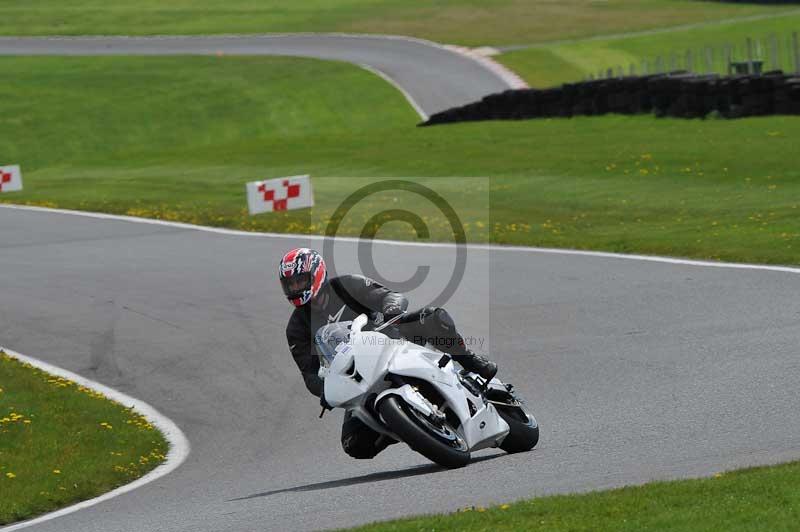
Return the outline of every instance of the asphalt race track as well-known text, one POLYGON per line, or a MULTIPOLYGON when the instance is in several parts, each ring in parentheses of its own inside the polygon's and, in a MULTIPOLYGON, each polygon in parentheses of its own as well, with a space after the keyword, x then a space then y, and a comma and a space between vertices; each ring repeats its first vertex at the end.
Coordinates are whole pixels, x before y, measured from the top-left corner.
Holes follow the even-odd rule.
MULTIPOLYGON (((216 234, 202 231, 0 207, 0 337, 3 345, 84 375, 146 401, 177 422, 192 443, 192 454, 180 469, 138 490, 39 526, 34 530, 106 532, 299 530, 339 527, 399 516, 501 502, 548 493, 594 489, 652 480, 704 475, 725 469, 800 457, 800 359, 797 355, 800 274, 730 269, 502 249, 470 249, 465 279, 448 305, 465 334, 488 339, 483 348, 501 364, 501 376, 518 385, 542 424, 542 442, 533 452, 511 456, 492 450, 476 453, 477 462, 459 471, 445 471, 398 444, 372 461, 353 461, 339 449, 340 411, 319 420, 317 400, 306 392, 284 342, 284 327, 290 311, 273 276, 278 257, 291 245, 321 245, 304 239, 216 234)), ((432 265, 431 284, 411 294, 413 304, 423 304, 431 286, 444 285, 452 269, 454 249, 375 244, 376 267, 388 278, 404 278, 420 264, 432 265)), ((335 248, 339 272, 353 267, 354 244, 345 242, 335 248)))
POLYGON ((286 34, 288 35, 188 37, 179 36, 151 37, 70 37, 44 38, 0 37, 0 55, 213 55, 219 53, 234 55, 273 55, 298 56, 345 61, 368 66, 383 73, 404 89, 427 115, 453 107, 470 103, 486 95, 508 89, 509 85, 497 75, 474 60, 452 52, 433 43, 413 39, 347 35, 286 34))
MULTIPOLYGON (((286 347, 284 329, 291 310, 274 277, 277 261, 287 248, 322 243, 295 238, 227 235, 189 229, 0 207, 0 344, 65 368, 148 402, 180 425, 193 447, 188 460, 176 471, 126 495, 31 528, 56 532, 301 530, 340 527, 407 515, 502 502, 549 493, 588 490, 661 479, 705 475, 728 468, 800 458, 800 359, 796 345, 800 332, 800 277, 797 273, 719 268, 497 248, 471 248, 464 280, 447 305, 463 333, 486 341, 476 350, 490 354, 501 366, 500 377, 517 384, 542 425, 542 441, 533 452, 512 456, 496 451, 477 452, 475 464, 457 471, 442 470, 399 444, 372 461, 354 461, 339 448, 340 411, 318 420, 318 400, 307 393, 286 347)), ((426 112, 434 112, 506 88, 504 82, 473 61, 436 47, 404 40, 307 35, 267 37, 0 39, 0 54, 89 54, 264 53, 348 60, 378 68, 404 87, 426 112)), ((388 278, 405 279, 421 264, 432 266, 430 279, 410 297, 419 307, 450 278, 453 248, 374 245, 377 269, 388 278)), ((337 244, 337 271, 357 270, 354 243, 337 244)))

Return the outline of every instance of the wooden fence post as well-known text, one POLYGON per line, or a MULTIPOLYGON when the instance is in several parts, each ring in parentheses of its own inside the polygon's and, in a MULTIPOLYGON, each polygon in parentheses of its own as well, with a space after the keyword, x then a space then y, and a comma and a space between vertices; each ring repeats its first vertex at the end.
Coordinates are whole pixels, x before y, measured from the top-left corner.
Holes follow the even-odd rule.
POLYGON ((731 64, 733 60, 733 53, 732 48, 730 44, 726 44, 725 47, 725 60, 727 64, 726 66, 728 71, 728 75, 732 74, 731 65, 731 64))
POLYGON ((769 39, 769 53, 771 57, 770 60, 770 70, 777 70, 781 69, 781 64, 779 54, 779 47, 777 35, 772 34, 769 39))

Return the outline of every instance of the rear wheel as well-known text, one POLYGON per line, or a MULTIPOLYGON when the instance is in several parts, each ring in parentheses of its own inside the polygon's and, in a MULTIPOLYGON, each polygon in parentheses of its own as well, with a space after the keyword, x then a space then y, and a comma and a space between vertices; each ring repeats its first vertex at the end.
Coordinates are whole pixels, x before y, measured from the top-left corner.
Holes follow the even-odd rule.
POLYGON ((447 422, 435 423, 408 405, 400 398, 390 394, 379 403, 378 409, 384 421, 390 429, 414 450, 434 462, 448 468, 456 468, 465 466, 470 460, 470 453, 466 442, 447 422))
POLYGON ((529 451, 535 447, 539 439, 539 428, 534 418, 530 416, 519 406, 508 406, 495 404, 497 411, 510 427, 510 431, 501 444, 500 448, 509 453, 516 453, 529 451))

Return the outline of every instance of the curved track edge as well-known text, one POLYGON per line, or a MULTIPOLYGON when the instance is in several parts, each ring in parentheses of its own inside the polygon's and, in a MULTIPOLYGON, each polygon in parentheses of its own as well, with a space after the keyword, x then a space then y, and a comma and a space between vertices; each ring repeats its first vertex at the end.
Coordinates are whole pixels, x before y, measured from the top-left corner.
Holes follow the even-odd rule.
POLYGON ((410 42, 441 49, 466 58, 475 61, 502 81, 511 89, 522 89, 529 88, 528 84, 510 68, 499 62, 475 52, 472 48, 458 45, 444 44, 428 39, 412 36, 374 33, 320 32, 272 32, 274 33, 214 34, 184 34, 174 35, 164 34, 142 35, 110 34, 82 35, 48 35, 44 36, 30 35, 0 36, 0 42, 16 39, 58 40, 119 38, 160 40, 190 38, 238 38, 261 37, 288 37, 301 36, 318 37, 316 36, 393 40, 410 42))
POLYGON ((130 406, 137 412, 143 415, 164 434, 170 446, 167 454, 166 461, 145 475, 133 481, 94 498, 85 500, 58 510, 53 511, 28 520, 15 523, 0 528, 1 532, 10 532, 45 522, 100 503, 136 489, 172 472, 184 462, 190 451, 189 441, 179 427, 171 420, 143 401, 131 397, 119 391, 64 369, 0 346, 0 350, 12 357, 52 374, 71 380, 83 386, 94 390, 123 405, 130 406))
POLYGON ((361 63, 357 65, 367 71, 375 75, 392 86, 400 92, 418 115, 424 123, 429 120, 429 116, 414 99, 409 92, 404 89, 401 85, 387 74, 380 70, 365 63, 361 63))

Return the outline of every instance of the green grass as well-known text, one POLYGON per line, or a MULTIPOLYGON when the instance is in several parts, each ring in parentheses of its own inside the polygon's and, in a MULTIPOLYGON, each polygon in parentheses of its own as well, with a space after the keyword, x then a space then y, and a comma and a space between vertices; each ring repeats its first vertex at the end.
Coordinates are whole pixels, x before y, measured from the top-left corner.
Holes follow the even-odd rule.
POLYGON ((410 35, 442 41, 473 45, 542 42, 557 39, 633 30, 779 11, 786 7, 733 4, 687 0, 611 0, 600 2, 581 0, 438 0, 434 2, 418 0, 305 0, 299 3, 280 0, 228 0, 180 0, 167 3, 154 0, 131 1, 127 0, 34 0, 23 2, 0 1, 0 35, 151 34, 196 34, 294 32, 360 32, 410 35))
POLYGON ((540 87, 556 85, 565 82, 580 80, 590 74, 597 75, 599 70, 621 66, 627 74, 630 64, 636 65, 637 72, 642 72, 642 61, 648 61, 650 73, 655 68, 656 58, 660 55, 665 69, 671 64, 671 55, 675 54, 677 68, 684 68, 687 49, 692 51, 695 71, 705 71, 705 47, 714 48, 713 69, 718 73, 728 72, 724 50, 726 45, 734 46, 734 60, 742 61, 747 59, 746 41, 749 36, 752 40, 754 57, 758 58, 758 50, 763 58, 769 47, 768 40, 773 34, 779 38, 779 66, 788 71, 794 71, 793 57, 789 46, 792 32, 800 32, 800 15, 795 8, 794 14, 768 19, 723 24, 644 35, 548 44, 501 54, 497 59, 519 74, 533 86, 540 87))
MULTIPOLYGON (((417 118, 397 91, 368 72, 343 64, 294 58, 1 58, 0 67, 10 81, 0 86, 1 164, 22 164, 26 190, 2 195, 0 200, 152 217, 251 230, 322 233, 333 210, 345 196, 374 177, 434 176, 489 176, 492 180, 471 188, 456 178, 434 183, 459 211, 473 241, 646 253, 768 263, 800 264, 800 171, 792 158, 800 130, 800 117, 694 121, 619 116, 513 122, 488 122, 416 129, 417 118), (313 174, 317 205, 314 209, 251 217, 245 213, 244 182, 299 173, 313 174)), ((362 205, 343 230, 359 235, 362 221, 389 198, 378 196, 362 205)), ((378 236, 410 239, 408 226, 391 223, 378 236)), ((420 202, 401 196, 399 206, 417 208, 420 202)), ((432 237, 445 238, 441 223, 432 237)))
POLYGON ((45 373, 0 351, 0 525, 29 518, 106 492, 141 476, 164 460, 167 444, 162 434, 144 418, 129 409, 71 381, 45 373))
POLYGON ((425 516, 370 525, 350 530, 368 532, 487 531, 587 532, 594 531, 636 532, 647 530, 678 532, 694 532, 795 531, 800 520, 800 461, 786 465, 748 469, 716 475, 712 478, 654 483, 641 486, 585 494, 539 498, 487 509, 479 508, 447 515, 425 516))

